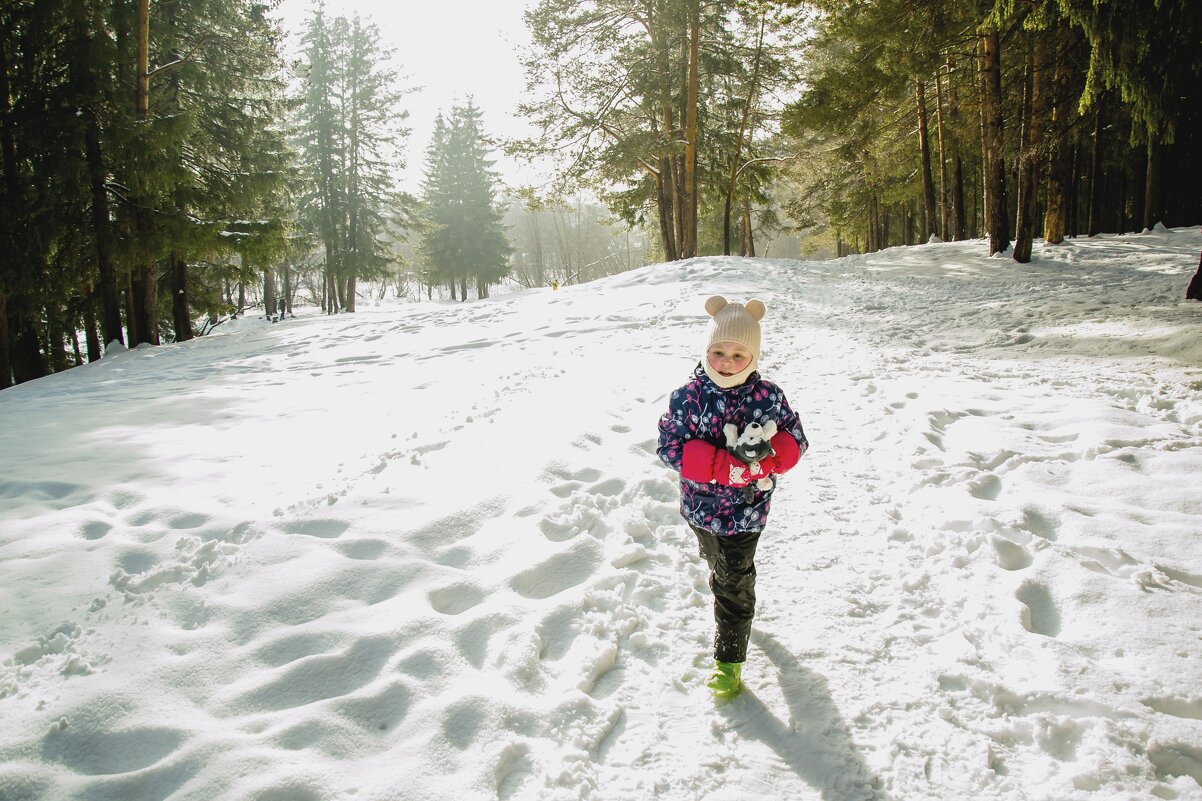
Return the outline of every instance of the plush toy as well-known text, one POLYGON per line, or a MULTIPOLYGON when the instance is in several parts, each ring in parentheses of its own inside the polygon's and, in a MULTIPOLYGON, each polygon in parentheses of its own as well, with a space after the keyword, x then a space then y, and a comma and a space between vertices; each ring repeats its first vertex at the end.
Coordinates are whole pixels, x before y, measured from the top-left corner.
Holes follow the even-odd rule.
MULTIPOLYGON (((753 473, 759 471, 758 462, 774 452, 770 441, 777 432, 777 426, 772 420, 764 424, 754 423, 748 424, 741 434, 734 424, 726 424, 723 429, 726 440, 727 449, 737 458, 749 466, 753 473)), ((772 489, 775 483, 771 477, 757 479, 756 486, 762 491, 772 489)))

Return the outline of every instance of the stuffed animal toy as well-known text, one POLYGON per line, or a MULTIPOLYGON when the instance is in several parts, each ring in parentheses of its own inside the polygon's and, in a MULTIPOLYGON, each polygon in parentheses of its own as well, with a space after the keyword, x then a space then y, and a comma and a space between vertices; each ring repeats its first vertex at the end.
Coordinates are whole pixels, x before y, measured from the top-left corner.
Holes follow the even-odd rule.
MULTIPOLYGON (((753 473, 759 470, 758 462, 774 452, 771 445, 771 439, 777 432, 777 426, 772 420, 764 424, 754 423, 748 424, 741 434, 733 423, 725 425, 723 429, 728 451, 751 468, 753 473)), ((757 479, 756 486, 762 491, 772 489, 775 483, 771 477, 757 479)))

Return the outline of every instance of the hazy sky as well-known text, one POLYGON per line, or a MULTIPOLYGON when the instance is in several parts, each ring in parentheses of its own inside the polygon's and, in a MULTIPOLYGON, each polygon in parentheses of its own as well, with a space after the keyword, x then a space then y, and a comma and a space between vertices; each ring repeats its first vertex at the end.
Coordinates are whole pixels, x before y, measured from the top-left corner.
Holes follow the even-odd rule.
MULTIPOLYGON (((483 112, 486 131, 493 136, 512 137, 527 135, 531 130, 514 112, 525 87, 517 51, 529 41, 522 15, 532 0, 326 0, 327 17, 359 15, 379 26, 382 41, 396 50, 395 63, 403 87, 423 86, 420 92, 405 95, 403 103, 410 113, 409 124, 413 131, 405 148, 406 168, 402 176, 403 188, 417 192, 434 116, 471 95, 483 112)), ((289 52, 296 48, 295 34, 300 31, 315 5, 315 0, 282 0, 278 12, 291 35, 289 52)), ((496 153, 496 168, 507 182, 528 182, 535 180, 529 171, 496 153)))

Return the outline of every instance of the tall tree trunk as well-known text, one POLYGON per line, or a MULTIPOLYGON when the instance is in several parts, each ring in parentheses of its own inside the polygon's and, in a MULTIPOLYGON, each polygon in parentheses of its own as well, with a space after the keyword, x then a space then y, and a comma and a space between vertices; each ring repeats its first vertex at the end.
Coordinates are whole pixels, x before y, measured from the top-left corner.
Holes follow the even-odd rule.
POLYGON ((269 266, 265 266, 263 270, 263 297, 265 316, 268 320, 272 319, 276 313, 276 293, 274 275, 273 271, 269 266))
POLYGON ((1102 229, 1102 183, 1103 179, 1102 164, 1102 104, 1103 98, 1099 97, 1095 103, 1090 174, 1090 187, 1087 229, 1087 235, 1091 237, 1098 235, 1102 229))
POLYGON ((1127 170, 1125 166, 1118 170, 1116 191, 1118 196, 1113 204, 1115 211, 1115 233, 1122 234, 1126 232, 1126 208, 1127 170))
POLYGON ((757 94, 762 51, 767 18, 765 14, 761 19, 751 77, 738 128, 734 153, 731 162, 731 172, 725 200, 723 220, 723 255, 731 255, 731 217, 738 176, 741 168, 742 153, 749 126, 751 113, 757 94))
POLYGON ((283 294, 282 296, 285 303, 281 316, 288 313, 292 313, 292 300, 291 271, 289 262, 285 262, 283 266, 283 294))
POLYGON ((1133 184, 1131 188, 1132 213, 1131 222, 1132 229, 1137 232, 1142 230, 1143 226, 1148 166, 1146 146, 1131 149, 1130 156, 1135 170, 1133 184))
POLYGON ((1021 263, 1030 262, 1036 225, 1036 198, 1039 173, 1043 165, 1043 119, 1047 105, 1048 44, 1046 34, 1040 30, 1032 34, 1034 40, 1029 47, 1025 75, 1022 128, 1020 138, 1020 175, 1018 185, 1018 205, 1016 219, 1016 237, 1012 258, 1021 263))
POLYGON ((183 342, 193 338, 194 334, 191 322, 188 297, 188 284, 187 261, 176 252, 172 252, 170 257, 172 280, 172 298, 173 326, 175 333, 175 342, 183 342))
MULTIPOLYGON (((949 222, 951 226, 951 238, 958 241, 967 237, 963 162, 957 137, 953 135, 948 137, 948 162, 951 170, 949 208, 949 222)), ((954 79, 953 61, 949 57, 947 64, 948 88, 947 92, 948 116, 953 128, 957 128, 957 122, 961 116, 958 101, 958 95, 954 79)))
POLYGON ((140 335, 141 315, 137 312, 140 295, 135 292, 134 277, 132 272, 125 272, 124 299, 126 310, 125 314, 127 335, 126 343, 132 348, 142 341, 140 335))
MULTIPOLYGON (((151 200, 145 191, 138 196, 135 208, 135 227, 141 245, 133 285, 134 313, 136 320, 136 340, 131 330, 130 341, 134 344, 148 343, 159 345, 158 316, 158 281, 154 255, 147 248, 155 239, 151 218, 151 200)), ((140 132, 139 140, 135 147, 150 148, 148 129, 149 112, 149 0, 137 0, 135 29, 137 53, 135 106, 136 124, 140 132)), ((135 176, 139 186, 147 187, 148 175, 135 176)))
POLYGON ((658 72, 660 79, 660 122, 663 128, 660 132, 664 149, 660 157, 656 174, 657 206, 659 217, 661 241, 665 261, 676 261, 679 255, 676 222, 677 212, 673 201, 676 196, 676 182, 674 166, 674 142, 681 136, 676 129, 672 103, 672 83, 669 47, 664 25, 654 24, 649 30, 656 56, 658 72))
POLYGON ((89 172, 92 200, 91 214, 94 245, 97 258, 101 308, 101 324, 105 345, 112 342, 125 343, 121 322, 120 299, 117 283, 117 272, 111 249, 111 215, 108 200, 106 176, 99 127, 93 115, 87 124, 85 146, 89 172))
POLYGON ((78 366, 83 365, 86 361, 80 350, 78 337, 76 331, 72 330, 71 326, 79 324, 86 328, 86 323, 78 319, 71 322, 69 326, 65 328, 65 335, 70 343, 74 360, 73 366, 78 366))
POLYGON ((917 110, 921 171, 923 192, 922 239, 925 243, 936 234, 937 212, 932 174, 925 94, 925 89, 921 78, 915 77, 914 82, 916 106, 917 110))
POLYGON ((956 241, 965 239, 967 235, 967 227, 965 199, 963 162, 957 148, 952 157, 952 215, 953 237, 956 241))
POLYGON ((324 283, 326 298, 324 312, 329 315, 335 314, 338 310, 337 293, 335 289, 336 257, 334 241, 328 236, 324 240, 326 270, 324 283))
POLYGON ((356 310, 357 276, 352 273, 347 279, 346 302, 346 311, 354 313, 356 310))
POLYGON ((65 347, 67 327, 67 323, 56 304, 50 302, 45 309, 45 320, 43 346, 51 372, 58 373, 68 369, 70 365, 65 347))
POLYGON ((136 0, 137 77, 135 111, 139 118, 144 118, 148 115, 149 105, 149 0, 136 0))
POLYGON ((682 259, 686 258, 685 253, 687 205, 685 201, 684 190, 684 168, 683 155, 673 156, 672 174, 673 178, 673 199, 672 203, 674 214, 675 237, 677 258, 682 259))
POLYGON ((16 383, 21 383, 46 376, 50 372, 45 358, 37 328, 28 314, 17 312, 10 316, 10 321, 13 326, 11 334, 11 355, 13 375, 16 383))
POLYGON ((11 344, 9 334, 8 298, 5 292, 0 287, 0 390, 13 386, 13 363, 11 355, 11 344))
POLYGON ((696 181, 698 129, 699 80, 700 0, 688 0, 689 32, 688 67, 688 84, 685 133, 684 197, 686 204, 685 224, 686 230, 682 248, 682 257, 691 258, 697 255, 698 194, 696 181))
POLYGON ((1147 159, 1143 223, 1144 229, 1152 229, 1156 224, 1166 222, 1163 207, 1163 148, 1159 142, 1156 134, 1149 131, 1147 138, 1147 146, 1146 153, 1147 159))
MULTIPOLYGON (((188 253, 173 250, 168 255, 167 267, 169 271, 172 306, 172 322, 176 342, 186 341, 195 337, 191 322, 188 271, 188 253)), ((179 3, 166 4, 166 21, 172 32, 171 39, 174 45, 167 55, 168 63, 178 61, 183 56, 177 48, 180 40, 178 18, 179 3)), ((180 98, 182 90, 180 74, 177 70, 169 73, 167 80, 171 113, 181 114, 180 98)), ((175 192, 174 203, 179 219, 189 219, 187 203, 182 193, 175 192)), ((172 153, 173 162, 179 165, 183 160, 183 153, 172 153)))
POLYGON ((99 67, 96 40, 100 33, 92 30, 88 8, 84 0, 73 0, 72 8, 75 31, 77 56, 80 60, 80 109, 85 119, 85 150, 91 194, 91 219, 93 231, 93 241, 97 262, 101 307, 101 318, 105 344, 114 341, 124 343, 115 265, 112 255, 112 226, 107 187, 107 172, 103 156, 101 130, 94 104, 101 102, 94 71, 99 67))
POLYGON ((11 117, 11 96, 9 87, 10 53, 5 31, 0 31, 0 167, 3 171, 4 185, 4 238, 0 242, 0 390, 13 386, 13 366, 11 350, 8 288, 3 280, 6 273, 10 272, 8 266, 17 256, 15 247, 17 234, 13 227, 15 220, 8 210, 19 202, 20 186, 15 139, 11 117))
POLYGON ((673 210, 671 185, 672 161, 671 157, 663 157, 660 162, 661 166, 660 172, 657 178, 657 196, 662 247, 665 261, 676 261, 678 256, 674 226, 675 215, 673 210))
POLYGON ((947 171, 948 157, 948 149, 945 131, 944 118, 944 104, 942 86, 942 69, 937 69, 935 75, 936 79, 937 125, 938 147, 940 156, 939 173, 939 196, 938 200, 940 225, 939 232, 940 238, 946 241, 951 238, 949 227, 950 220, 949 207, 949 192, 947 171))
POLYGON ((1071 121, 1077 101, 1075 93, 1070 91, 1070 82, 1073 68, 1070 53, 1072 39, 1067 23, 1062 21, 1056 31, 1058 45, 1056 53, 1055 82, 1051 120, 1051 135, 1049 144, 1047 198, 1044 226, 1044 236, 1046 244, 1057 245, 1063 242, 1068 226, 1069 193, 1071 184, 1068 139, 1071 121))
POLYGON ((881 249, 881 215, 877 181, 878 175, 877 166, 874 159, 869 152, 865 150, 861 154, 864 176, 864 182, 868 196, 867 217, 867 253, 875 252, 881 249))
POLYGON ((750 201, 745 201, 742 216, 742 245, 743 255, 750 257, 756 257, 751 213, 750 201))
POLYGON ((1071 152, 1068 193, 1069 204, 1068 209, 1068 226, 1067 235, 1074 239, 1079 235, 1080 215, 1080 144, 1078 135, 1074 139, 1071 152))
POLYGON ((97 325, 97 320, 95 312, 96 299, 93 292, 83 302, 83 320, 88 363, 98 360, 102 357, 103 352, 97 325))
MULTIPOLYGON (((678 151, 673 154, 673 179, 676 238, 678 258, 682 259, 687 258, 687 220, 689 216, 689 207, 685 193, 686 158, 684 153, 678 151)), ((678 45, 680 50, 677 97, 682 105, 679 115, 679 131, 673 142, 682 142, 686 137, 689 66, 689 30, 687 24, 680 32, 678 45)))
POLYGON ((983 89, 982 112, 984 120, 985 170, 985 185, 990 255, 1004 251, 1010 246, 1010 233, 1003 150, 1003 131, 1002 98, 1000 72, 1000 39, 997 30, 991 30, 981 37, 981 68, 983 89))

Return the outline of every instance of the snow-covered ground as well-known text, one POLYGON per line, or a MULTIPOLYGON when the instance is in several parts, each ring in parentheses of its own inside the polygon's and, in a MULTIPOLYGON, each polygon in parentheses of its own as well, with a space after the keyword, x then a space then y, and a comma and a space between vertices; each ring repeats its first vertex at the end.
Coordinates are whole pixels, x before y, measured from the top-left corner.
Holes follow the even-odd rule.
POLYGON ((1032 265, 983 256, 983 242, 928 245, 818 263, 711 258, 647 268, 582 286, 517 293, 482 302, 368 306, 353 316, 236 321, 195 342, 127 352, 0 393, 0 798, 5 800, 423 801, 492 799, 885 801, 1202 799, 1202 306, 1181 299, 1202 247, 1202 232, 1182 229, 1037 247, 1032 265), (655 459, 656 423, 670 391, 687 380, 705 337, 705 297, 766 300, 764 374, 784 386, 813 443, 800 467, 783 480, 758 559, 760 604, 741 698, 716 705, 702 685, 710 661, 711 601, 691 534, 678 517, 676 477, 655 459))

